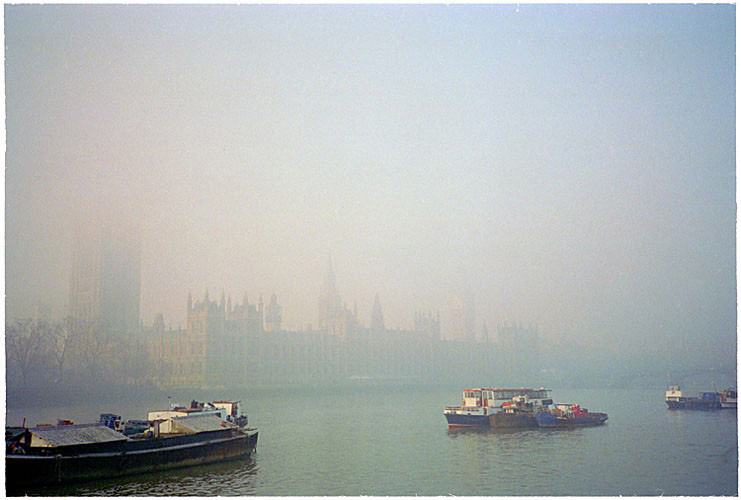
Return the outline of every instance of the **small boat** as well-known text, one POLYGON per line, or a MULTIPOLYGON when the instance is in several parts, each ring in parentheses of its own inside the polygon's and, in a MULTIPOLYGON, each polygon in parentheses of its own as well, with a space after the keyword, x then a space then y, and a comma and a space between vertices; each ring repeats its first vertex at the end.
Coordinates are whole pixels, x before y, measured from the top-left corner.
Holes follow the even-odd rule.
POLYGON ((464 389, 462 402, 461 406, 445 406, 443 413, 448 423, 448 429, 473 427, 508 428, 522 428, 537 427, 534 418, 535 412, 547 408, 552 402, 548 394, 550 390, 542 388, 537 389, 527 388, 504 389, 500 388, 476 388, 474 389, 464 389))
POLYGON ((720 403, 722 409, 737 409, 737 392, 735 388, 724 389, 720 394, 720 403))
POLYGON ((553 428, 565 428, 600 425, 605 423, 608 418, 606 413, 589 412, 586 408, 581 408, 580 404, 557 404, 553 410, 540 411, 535 414, 535 420, 538 427, 553 428))
MULTIPOLYGON (((684 393, 678 385, 670 386, 669 390, 665 392, 665 400, 669 409, 715 410, 723 408, 721 400, 720 394, 714 391, 701 393, 699 397, 695 396, 689 396, 684 393)), ((728 404, 733 403, 735 408, 735 397, 732 398, 728 397, 728 404)))
MULTIPOLYGON (((202 411, 176 415, 166 415, 147 420, 147 430, 127 435, 118 415, 102 414, 99 423, 10 428, 6 428, 6 480, 9 489, 123 476, 218 462, 248 457, 256 451, 258 430, 239 425, 209 411, 202 411)), ((140 424, 145 421, 133 421, 140 424)), ((142 425, 134 425, 141 429, 142 425)))

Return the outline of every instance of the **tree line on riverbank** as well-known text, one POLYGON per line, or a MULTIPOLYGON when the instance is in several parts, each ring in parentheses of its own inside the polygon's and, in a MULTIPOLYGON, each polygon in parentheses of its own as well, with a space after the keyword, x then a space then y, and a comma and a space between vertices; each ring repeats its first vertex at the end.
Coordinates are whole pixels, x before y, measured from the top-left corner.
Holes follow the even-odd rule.
POLYGON ((25 391, 35 388, 45 388, 65 391, 68 387, 85 388, 108 386, 135 386, 144 384, 149 368, 145 345, 136 333, 122 333, 106 331, 93 325, 81 323, 70 318, 55 322, 51 322, 23 319, 7 325, 5 329, 6 364, 6 387, 8 392, 25 391))

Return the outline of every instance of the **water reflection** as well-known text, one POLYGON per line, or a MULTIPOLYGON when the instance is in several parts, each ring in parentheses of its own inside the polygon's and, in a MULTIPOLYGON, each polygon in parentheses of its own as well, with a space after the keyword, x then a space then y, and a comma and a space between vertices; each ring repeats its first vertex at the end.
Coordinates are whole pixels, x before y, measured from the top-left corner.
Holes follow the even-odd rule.
POLYGON ((242 496, 256 493, 255 482, 260 468, 255 458, 251 458, 165 471, 160 471, 120 478, 115 478, 75 484, 56 486, 48 486, 20 491, 8 491, 8 496, 186 496, 242 496))
POLYGON ((554 428, 543 428, 539 427, 523 428, 495 428, 482 426, 480 427, 453 428, 447 430, 450 437, 454 437, 462 435, 473 434, 517 435, 521 435, 527 433, 534 433, 546 434, 568 432, 576 432, 581 431, 586 428, 597 427, 606 427, 607 423, 597 426, 577 426, 554 428))

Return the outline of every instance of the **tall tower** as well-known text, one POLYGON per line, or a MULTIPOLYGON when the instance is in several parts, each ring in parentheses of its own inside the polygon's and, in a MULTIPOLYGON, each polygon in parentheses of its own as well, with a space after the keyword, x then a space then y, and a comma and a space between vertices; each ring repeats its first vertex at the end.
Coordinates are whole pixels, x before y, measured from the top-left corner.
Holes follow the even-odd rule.
POLYGON ((320 292, 318 308, 318 326, 320 330, 329 331, 338 318, 342 316, 343 310, 341 299, 337 290, 335 276, 333 270, 331 256, 328 261, 328 266, 320 292))
POLYGON ((265 317, 264 324, 265 322, 264 330, 270 332, 279 332, 281 328, 282 312, 282 307, 278 304, 276 295, 273 293, 270 301, 265 308, 265 317))
POLYGON ((383 313, 382 311, 378 294, 376 294, 372 313, 371 320, 371 332, 378 333, 385 331, 385 327, 383 313))
POLYGON ((319 312, 318 324, 319 330, 338 337, 345 342, 354 334, 357 324, 357 319, 356 314, 346 308, 341 299, 336 287, 335 278, 330 257, 327 271, 325 277, 320 293, 318 308, 319 312))
POLYGON ((92 326, 104 332, 122 334, 138 331, 140 319, 140 301, 141 245, 139 232, 134 226, 108 218, 96 221, 86 228, 78 227, 74 240, 72 270, 70 282, 70 316, 80 323, 92 326))
POLYGON ((461 341, 465 340, 465 329, 464 312, 465 308, 463 298, 459 295, 453 295, 449 298, 448 307, 448 320, 445 329, 445 337, 449 340, 461 341))
POLYGON ((464 339, 467 341, 472 342, 476 341, 475 320, 475 300, 473 294, 469 289, 464 294, 463 312, 464 316, 464 339))

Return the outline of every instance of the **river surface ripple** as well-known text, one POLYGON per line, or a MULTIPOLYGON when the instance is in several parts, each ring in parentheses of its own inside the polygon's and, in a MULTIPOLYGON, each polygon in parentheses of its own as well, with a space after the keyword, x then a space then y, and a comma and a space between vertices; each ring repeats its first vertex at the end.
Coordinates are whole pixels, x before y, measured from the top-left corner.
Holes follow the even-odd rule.
MULTIPOLYGON (((237 495, 282 496, 380 496, 447 495, 506 496, 738 495, 737 411, 671 411, 666 408, 661 390, 554 390, 555 401, 579 402, 590 410, 610 413, 605 426, 566 430, 480 431, 476 430, 448 431, 442 412, 444 405, 459 404, 461 387, 389 387, 348 386, 343 388, 251 390, 238 394, 214 394, 214 398, 242 398, 251 423, 260 430, 257 454, 252 459, 115 480, 27 491, 31 495, 76 496, 222 496, 237 495)), ((33 409, 15 408, 8 402, 8 423, 18 425, 24 416, 33 424, 65 417, 80 422, 96 421, 99 413, 112 412, 131 418, 143 418, 147 410, 166 406, 150 401, 119 407, 115 404, 33 409)))

